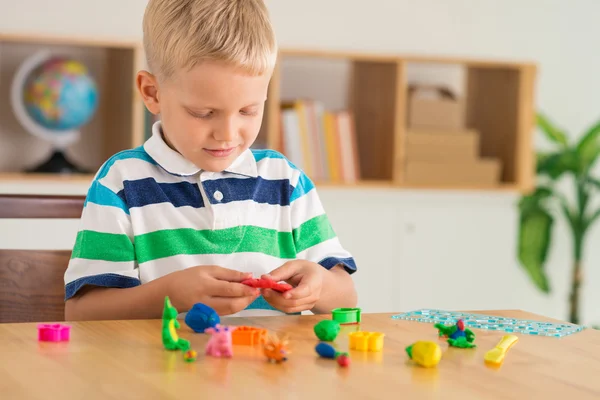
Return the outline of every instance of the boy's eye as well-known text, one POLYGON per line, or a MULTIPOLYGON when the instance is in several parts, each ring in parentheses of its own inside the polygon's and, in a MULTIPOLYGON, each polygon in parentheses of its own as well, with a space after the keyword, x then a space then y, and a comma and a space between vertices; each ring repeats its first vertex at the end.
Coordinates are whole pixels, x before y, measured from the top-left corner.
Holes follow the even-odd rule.
POLYGON ((257 110, 253 109, 249 109, 251 110, 240 110, 240 112, 242 115, 249 116, 253 116, 257 115, 257 110))
POLYGON ((190 113, 194 118, 198 118, 203 119, 209 118, 214 115, 213 111, 207 111, 209 112, 200 113, 196 113, 190 112, 190 113))

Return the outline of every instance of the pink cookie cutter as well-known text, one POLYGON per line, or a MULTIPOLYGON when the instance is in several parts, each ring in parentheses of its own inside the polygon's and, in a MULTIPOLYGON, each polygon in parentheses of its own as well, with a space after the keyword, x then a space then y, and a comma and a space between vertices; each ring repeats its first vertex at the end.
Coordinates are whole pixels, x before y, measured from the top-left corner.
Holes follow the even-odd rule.
POLYGON ((53 342, 66 341, 70 341, 70 326, 59 324, 38 324, 38 341, 53 342))

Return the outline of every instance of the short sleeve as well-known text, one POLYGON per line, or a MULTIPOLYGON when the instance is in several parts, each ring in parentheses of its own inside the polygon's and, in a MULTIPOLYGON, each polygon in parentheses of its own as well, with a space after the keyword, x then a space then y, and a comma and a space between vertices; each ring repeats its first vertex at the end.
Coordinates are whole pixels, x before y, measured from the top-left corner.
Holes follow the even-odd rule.
POLYGON ((133 240, 133 231, 128 207, 123 199, 114 191, 100 181, 95 179, 89 189, 86 198, 77 235, 69 264, 65 273, 65 301, 72 297, 82 288, 87 285, 105 287, 128 288, 140 285, 139 272, 136 261, 133 240))
POLYGON ((351 274, 356 272, 357 268, 354 258, 341 244, 326 214, 313 183, 301 170, 297 182, 291 194, 290 201, 293 237, 298 259, 305 259, 320 264, 325 268, 330 269, 337 265, 343 265, 346 271, 351 274))

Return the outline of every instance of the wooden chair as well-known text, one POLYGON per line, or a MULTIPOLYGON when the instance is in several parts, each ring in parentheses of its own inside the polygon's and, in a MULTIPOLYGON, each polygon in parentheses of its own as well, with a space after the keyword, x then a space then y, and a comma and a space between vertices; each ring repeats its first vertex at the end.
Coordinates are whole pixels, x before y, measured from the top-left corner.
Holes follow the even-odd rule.
MULTIPOLYGON (((64 276, 71 254, 71 250, 8 250, 0 249, 0 322, 37 322, 64 321, 64 276)), ((63 219, 80 218, 83 208, 85 196, 0 195, 0 219, 5 218, 31 219, 35 218, 52 219, 63 219)))

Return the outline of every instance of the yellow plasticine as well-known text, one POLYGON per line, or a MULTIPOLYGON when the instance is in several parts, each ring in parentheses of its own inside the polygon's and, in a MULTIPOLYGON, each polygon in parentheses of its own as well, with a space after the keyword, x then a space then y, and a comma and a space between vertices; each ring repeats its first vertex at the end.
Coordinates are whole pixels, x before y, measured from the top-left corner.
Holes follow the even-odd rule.
POLYGON ((359 331, 357 332, 353 332, 349 334, 350 342, 350 348, 354 350, 363 351, 370 351, 377 352, 382 351, 383 347, 384 338, 385 334, 378 332, 369 332, 359 331))

